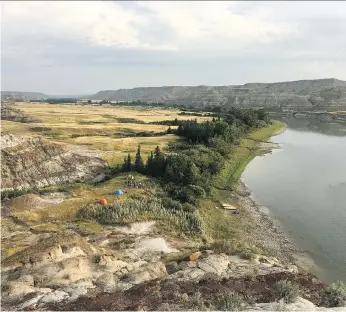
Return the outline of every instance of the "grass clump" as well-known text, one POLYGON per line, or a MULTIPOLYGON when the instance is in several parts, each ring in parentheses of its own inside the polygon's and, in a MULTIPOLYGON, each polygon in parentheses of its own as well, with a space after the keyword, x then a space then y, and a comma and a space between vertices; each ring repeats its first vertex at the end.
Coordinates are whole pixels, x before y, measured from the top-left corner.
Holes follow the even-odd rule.
POLYGON ((281 280, 277 282, 275 286, 279 296, 279 299, 283 299, 287 303, 293 303, 301 293, 299 286, 300 285, 295 284, 290 281, 286 280, 281 280))
POLYGON ((323 305, 327 307, 341 307, 346 306, 346 286, 343 282, 339 281, 338 282, 330 284, 328 287, 324 292, 322 298, 323 305))
POLYGON ((242 310, 244 303, 243 297, 236 293, 231 293, 224 295, 219 305, 218 310, 223 311, 238 311, 242 310))
POLYGON ((160 199, 146 199, 136 200, 131 199, 126 201, 121 201, 111 204, 103 206, 98 204, 90 204, 85 206, 78 212, 77 217, 83 220, 95 220, 100 223, 112 225, 117 224, 125 224, 142 220, 147 220, 152 219, 165 221, 169 224, 173 224, 180 231, 186 234, 201 234, 203 231, 203 227, 201 219, 197 211, 193 213, 179 210, 165 209, 160 199))

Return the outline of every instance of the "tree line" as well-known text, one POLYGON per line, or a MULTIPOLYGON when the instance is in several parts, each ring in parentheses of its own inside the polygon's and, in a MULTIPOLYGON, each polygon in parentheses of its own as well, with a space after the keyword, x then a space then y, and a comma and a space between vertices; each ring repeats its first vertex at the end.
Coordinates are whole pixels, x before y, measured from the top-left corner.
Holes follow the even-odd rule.
POLYGON ((124 162, 119 171, 134 171, 154 177, 158 178, 167 194, 175 201, 196 205, 199 198, 211 192, 212 177, 222 169, 225 160, 225 156, 231 152, 231 148, 235 141, 252 129, 264 126, 270 121, 265 112, 261 110, 248 110, 230 109, 227 113, 221 117, 215 118, 211 121, 199 123, 195 120, 174 120, 174 124, 178 125, 178 129, 173 130, 169 127, 167 132, 174 132, 178 135, 186 139, 181 142, 170 143, 168 147, 169 155, 164 154, 158 145, 149 155, 145 163, 142 158, 140 145, 138 145, 137 152, 133 162, 130 154, 124 158, 124 162))

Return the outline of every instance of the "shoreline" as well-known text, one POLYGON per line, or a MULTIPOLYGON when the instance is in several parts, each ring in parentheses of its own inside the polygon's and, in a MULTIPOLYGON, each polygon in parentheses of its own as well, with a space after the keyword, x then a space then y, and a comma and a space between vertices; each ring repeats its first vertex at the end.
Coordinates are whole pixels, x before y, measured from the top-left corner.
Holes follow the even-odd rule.
MULTIPOLYGON (((258 204, 252 197, 251 191, 245 183, 241 175, 236 185, 235 191, 234 195, 238 201, 242 209, 254 220, 255 230, 253 234, 253 238, 256 245, 260 246, 266 253, 277 258, 287 264, 294 264, 301 270, 317 275, 320 270, 314 262, 314 260, 301 248, 294 243, 292 238, 289 233, 285 232, 279 219, 269 213, 270 211, 268 207, 258 204), (269 211, 264 211, 264 208, 269 211)), ((278 144, 270 141, 271 138, 282 133, 287 129, 287 125, 285 125, 265 140, 259 142, 255 156, 246 164, 245 169, 255 157, 265 155, 271 153, 275 150, 282 150, 282 147, 278 144)))

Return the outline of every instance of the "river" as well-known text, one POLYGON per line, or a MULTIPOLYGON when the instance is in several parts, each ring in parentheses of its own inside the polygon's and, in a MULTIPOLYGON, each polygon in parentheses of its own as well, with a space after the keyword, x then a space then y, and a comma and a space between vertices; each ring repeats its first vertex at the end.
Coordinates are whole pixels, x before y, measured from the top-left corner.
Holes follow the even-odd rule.
POLYGON ((270 214, 278 219, 295 244, 304 250, 318 268, 317 275, 323 280, 328 283, 339 280, 346 282, 346 126, 337 123, 313 121, 295 118, 283 120, 289 125, 284 132, 271 138, 271 142, 279 144, 281 148, 275 150, 270 154, 256 157, 246 168, 242 176, 243 181, 252 193, 252 197, 258 204, 266 206, 270 214))

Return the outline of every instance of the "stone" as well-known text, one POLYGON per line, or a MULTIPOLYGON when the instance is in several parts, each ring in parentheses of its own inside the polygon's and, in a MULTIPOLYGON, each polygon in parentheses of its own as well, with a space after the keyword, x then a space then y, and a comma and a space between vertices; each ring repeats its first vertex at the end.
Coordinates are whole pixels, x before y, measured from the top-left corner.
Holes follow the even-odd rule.
POLYGON ((63 300, 68 298, 69 296, 66 292, 59 290, 55 290, 54 292, 47 294, 40 299, 39 302, 39 307, 41 307, 48 303, 55 302, 59 302, 63 300))
POLYGON ((17 279, 17 283, 18 282, 25 284, 29 286, 34 286, 34 279, 32 275, 23 275, 17 279))
POLYGON ((158 263, 150 263, 135 270, 134 270, 128 274, 124 281, 125 282, 133 284, 138 284, 155 279, 160 278, 166 277, 167 273, 165 265, 161 262, 156 262, 158 263))
POLYGON ((201 257, 202 253, 199 251, 197 252, 196 252, 190 255, 189 258, 190 261, 195 261, 201 257))
POLYGON ((204 271, 210 273, 214 273, 218 275, 222 275, 221 274, 226 272, 228 268, 228 266, 230 262, 229 256, 222 254, 218 255, 210 255, 209 257, 202 259, 198 261, 198 268, 199 268, 204 271))
POLYGON ((24 309, 32 306, 37 304, 37 302, 45 295, 43 294, 39 294, 33 298, 29 300, 24 302, 24 303, 20 305, 19 309, 21 310, 25 310, 24 309))
POLYGON ((9 283, 9 287, 8 296, 11 297, 22 297, 27 294, 31 293, 36 292, 36 288, 25 283, 23 283, 14 281, 12 282, 7 282, 9 283))
POLYGON ((114 288, 115 284, 115 281, 113 273, 107 272, 98 277, 94 283, 104 291, 114 288))
POLYGON ((179 281, 197 281, 201 278, 206 274, 206 272, 199 268, 186 268, 188 269, 178 271, 168 276, 168 279, 175 279, 179 281))

